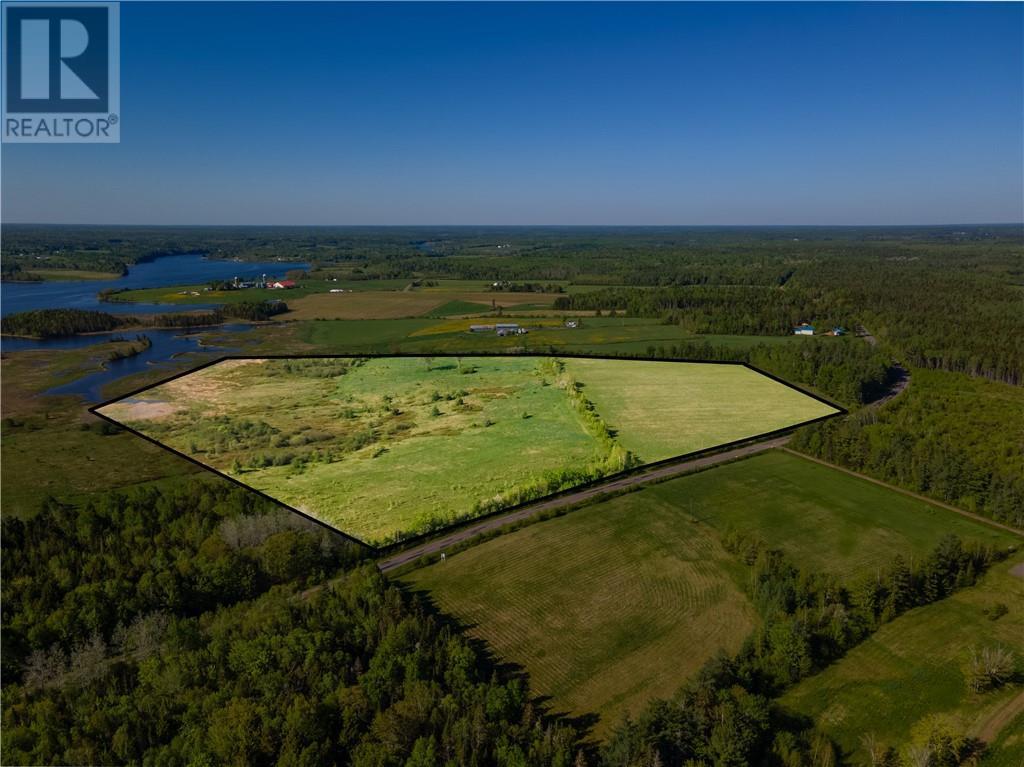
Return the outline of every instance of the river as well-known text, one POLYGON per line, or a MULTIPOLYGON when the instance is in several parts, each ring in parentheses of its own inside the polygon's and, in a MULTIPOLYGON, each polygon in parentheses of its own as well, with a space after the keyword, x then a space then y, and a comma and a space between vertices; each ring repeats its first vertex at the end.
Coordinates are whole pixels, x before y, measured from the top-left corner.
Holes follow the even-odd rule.
MULTIPOLYGON (((191 304, 187 305, 104 303, 96 298, 99 291, 110 288, 147 288, 201 283, 238 277, 244 279, 264 275, 282 277, 287 270, 308 268, 308 264, 289 262, 240 262, 208 259, 200 254, 163 257, 130 267, 128 275, 114 280, 91 281, 51 281, 36 283, 0 282, 1 314, 48 308, 77 308, 125 314, 139 314, 215 308, 216 304, 191 304)), ((115 337, 131 338, 142 332, 151 339, 151 346, 138 355, 108 362, 103 370, 88 374, 68 384, 50 389, 47 394, 76 394, 93 403, 102 401, 102 389, 114 380, 158 366, 164 366, 180 354, 209 350, 210 356, 229 353, 236 348, 201 346, 199 333, 178 329, 151 329, 84 335, 43 340, 14 338, 0 338, 0 348, 4 353, 32 349, 72 349, 106 342, 115 337)), ((252 326, 239 323, 217 327, 217 333, 232 333, 246 330, 252 326)))
MULTIPOLYGON (((157 367, 166 367, 175 358, 185 353, 205 352, 212 358, 236 351, 238 347, 202 344, 200 332, 189 332, 178 329, 149 329, 143 331, 94 334, 43 340, 8 338, 0 340, 3 353, 34 349, 70 349, 105 343, 114 338, 133 338, 138 334, 145 334, 151 341, 150 347, 133 356, 106 362, 103 369, 85 375, 67 384, 49 389, 44 393, 56 395, 79 395, 92 404, 104 401, 103 387, 120 378, 157 367)), ((238 332, 250 329, 250 325, 241 323, 217 326, 217 334, 238 332)))
POLYGON ((112 280, 92 280, 28 282, 0 282, 0 316, 23 311, 51 308, 68 308, 105 311, 110 313, 137 314, 215 308, 216 304, 192 304, 184 305, 121 303, 105 303, 98 300, 98 292, 108 289, 133 289, 203 284, 216 280, 249 279, 263 275, 282 277, 287 270, 308 268, 308 264, 291 262, 240 262, 210 259, 198 254, 161 257, 153 261, 130 266, 128 275, 112 280))

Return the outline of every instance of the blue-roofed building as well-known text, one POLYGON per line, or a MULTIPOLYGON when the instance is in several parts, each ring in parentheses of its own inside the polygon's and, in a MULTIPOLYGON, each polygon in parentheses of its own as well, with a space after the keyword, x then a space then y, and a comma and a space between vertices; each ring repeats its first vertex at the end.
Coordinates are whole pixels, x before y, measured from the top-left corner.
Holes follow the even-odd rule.
POLYGON ((814 326, 804 323, 793 328, 793 333, 797 335, 814 335, 815 330, 814 326))

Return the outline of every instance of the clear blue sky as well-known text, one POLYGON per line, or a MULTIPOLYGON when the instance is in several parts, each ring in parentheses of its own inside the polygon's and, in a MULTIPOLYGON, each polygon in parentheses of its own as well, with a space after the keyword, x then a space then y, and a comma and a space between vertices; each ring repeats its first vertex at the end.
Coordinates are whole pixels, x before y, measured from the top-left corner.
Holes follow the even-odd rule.
POLYGON ((429 224, 860 224, 1017 222, 1024 218, 1024 4, 404 4, 126 3, 121 3, 122 139, 119 145, 5 145, 1 153, 4 222, 133 223, 429 224))

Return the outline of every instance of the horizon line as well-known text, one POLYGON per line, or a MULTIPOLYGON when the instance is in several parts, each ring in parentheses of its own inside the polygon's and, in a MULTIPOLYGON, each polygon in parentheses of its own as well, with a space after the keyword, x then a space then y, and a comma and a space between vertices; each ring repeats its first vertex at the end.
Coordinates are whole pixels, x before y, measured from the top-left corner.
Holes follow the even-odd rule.
POLYGON ((1023 221, 1010 221, 927 223, 832 223, 820 224, 798 223, 749 223, 709 224, 669 223, 658 224, 598 223, 363 223, 132 223, 107 222, 95 223, 76 222, 0 221, 0 226, 75 227, 138 227, 161 228, 187 227, 194 228, 232 227, 273 228, 528 228, 646 229, 668 228, 709 229, 743 228, 754 229, 791 228, 822 229, 835 228, 899 228, 1000 227, 1024 227, 1023 221))

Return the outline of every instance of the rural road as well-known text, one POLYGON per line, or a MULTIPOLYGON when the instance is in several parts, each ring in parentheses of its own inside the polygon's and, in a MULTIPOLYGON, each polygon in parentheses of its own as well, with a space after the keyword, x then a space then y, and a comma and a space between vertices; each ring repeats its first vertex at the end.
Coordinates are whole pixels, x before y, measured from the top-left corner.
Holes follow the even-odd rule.
POLYGON ((439 553, 456 544, 478 535, 530 517, 540 512, 581 502, 612 492, 657 480, 662 480, 771 449, 782 447, 791 439, 786 435, 766 441, 746 445, 722 452, 681 461, 638 474, 614 480, 600 485, 539 502, 506 514, 489 518, 478 523, 455 531, 443 537, 426 542, 378 561, 378 566, 383 573, 430 554, 439 553))
MULTIPOLYGON (((897 378, 886 393, 874 401, 865 404, 866 407, 877 408, 889 401, 904 391, 910 382, 910 372, 901 364, 893 359, 892 366, 896 371, 897 378)), ((858 325, 856 329, 856 335, 864 340, 872 347, 877 346, 877 339, 862 325, 858 325)))

